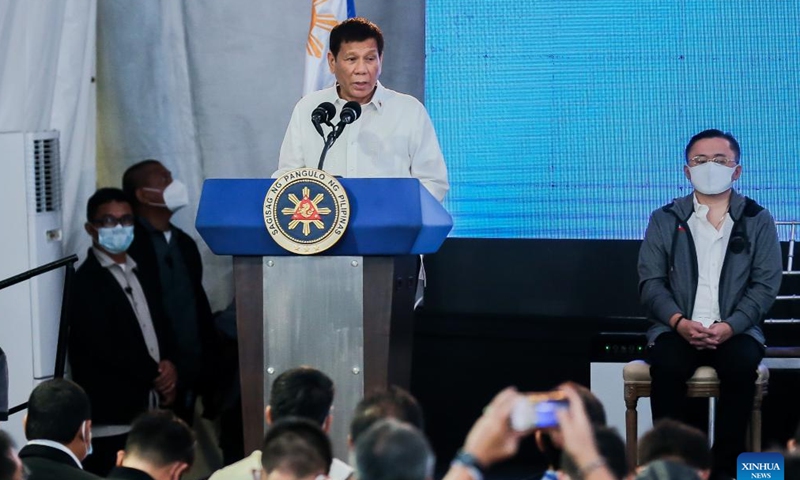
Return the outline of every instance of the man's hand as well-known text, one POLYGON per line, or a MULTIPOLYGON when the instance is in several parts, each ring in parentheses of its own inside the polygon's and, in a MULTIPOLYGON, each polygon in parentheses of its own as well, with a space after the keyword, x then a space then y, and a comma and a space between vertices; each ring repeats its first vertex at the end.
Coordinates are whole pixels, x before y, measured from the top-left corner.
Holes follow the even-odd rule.
POLYGON ((523 397, 512 387, 508 387, 499 393, 486 408, 483 415, 475 422, 466 439, 463 450, 476 458, 484 468, 515 455, 518 449, 520 439, 531 432, 517 432, 511 428, 509 419, 511 410, 516 402, 523 397))
POLYGON ((168 360, 162 360, 159 364, 158 368, 159 374, 154 381, 154 386, 157 392, 162 395, 165 399, 169 397, 170 393, 174 399, 177 380, 177 370, 173 363, 168 360))
POLYGON ((721 344, 729 339, 733 336, 733 332, 732 328, 729 323, 723 322, 716 322, 709 327, 710 337, 706 340, 716 346, 721 344))
POLYGON ((715 349, 717 344, 715 340, 712 340, 712 331, 704 326, 700 323, 687 318, 685 318, 677 325, 677 332, 691 345, 699 350, 708 349, 715 349))

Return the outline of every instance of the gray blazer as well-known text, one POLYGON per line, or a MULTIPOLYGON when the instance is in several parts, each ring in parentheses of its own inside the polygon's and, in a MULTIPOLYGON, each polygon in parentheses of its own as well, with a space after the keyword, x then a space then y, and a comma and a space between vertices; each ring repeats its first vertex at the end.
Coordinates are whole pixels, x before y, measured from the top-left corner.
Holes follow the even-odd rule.
MULTIPOLYGON (((769 212, 752 200, 732 191, 729 211, 734 223, 722 266, 719 290, 719 303, 722 320, 731 326, 734 334, 749 334, 763 345, 765 341, 761 326, 764 317, 777 296, 782 277, 782 261, 776 226, 769 212)), ((670 330, 668 321, 674 314, 679 313, 689 318, 693 311, 698 279, 698 267, 694 241, 687 222, 694 210, 692 193, 654 211, 651 216, 639 254, 638 266, 640 298, 653 325, 648 332, 648 341, 652 343, 658 335, 670 330)))

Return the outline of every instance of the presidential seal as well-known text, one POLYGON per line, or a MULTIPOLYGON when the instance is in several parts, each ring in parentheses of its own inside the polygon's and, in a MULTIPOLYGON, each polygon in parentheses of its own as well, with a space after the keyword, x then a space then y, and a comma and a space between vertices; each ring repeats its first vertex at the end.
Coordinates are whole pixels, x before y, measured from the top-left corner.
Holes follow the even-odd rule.
POLYGON ((333 246, 343 235, 348 225, 350 212, 349 200, 345 191, 341 184, 335 177, 324 171, 311 168, 302 168, 287 172, 276 179, 265 196, 263 210, 266 229, 275 242, 288 251, 299 254, 314 254, 322 252, 333 246))

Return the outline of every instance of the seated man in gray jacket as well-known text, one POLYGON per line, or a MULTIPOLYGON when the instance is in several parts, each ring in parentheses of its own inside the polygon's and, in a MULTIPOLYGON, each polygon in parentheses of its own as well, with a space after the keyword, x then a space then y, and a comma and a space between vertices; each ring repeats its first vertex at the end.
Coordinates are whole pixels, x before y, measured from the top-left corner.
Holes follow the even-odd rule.
POLYGON ((733 136, 718 130, 706 130, 692 137, 685 150, 684 173, 695 189, 692 193, 652 212, 639 255, 639 288, 641 299, 653 324, 649 332, 653 419, 671 418, 685 422, 687 381, 699 365, 715 367, 720 380, 712 474, 724 474, 735 478, 737 455, 745 450, 746 431, 752 405, 758 366, 764 354, 764 338, 761 325, 777 294, 781 282, 782 262, 776 227, 770 213, 754 201, 736 192, 731 186, 742 174, 739 144, 733 136))

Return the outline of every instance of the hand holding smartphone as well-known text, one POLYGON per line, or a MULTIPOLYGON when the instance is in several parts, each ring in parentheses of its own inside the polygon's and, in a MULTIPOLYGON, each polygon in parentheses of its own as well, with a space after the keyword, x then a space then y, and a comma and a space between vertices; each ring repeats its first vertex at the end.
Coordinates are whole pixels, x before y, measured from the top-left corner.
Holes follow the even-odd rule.
POLYGON ((552 428, 558 426, 558 422, 556 412, 569 407, 569 402, 565 395, 562 391, 552 391, 550 392, 540 392, 526 393, 521 395, 512 408, 510 415, 510 421, 512 429, 519 431, 526 431, 531 429, 552 428))

